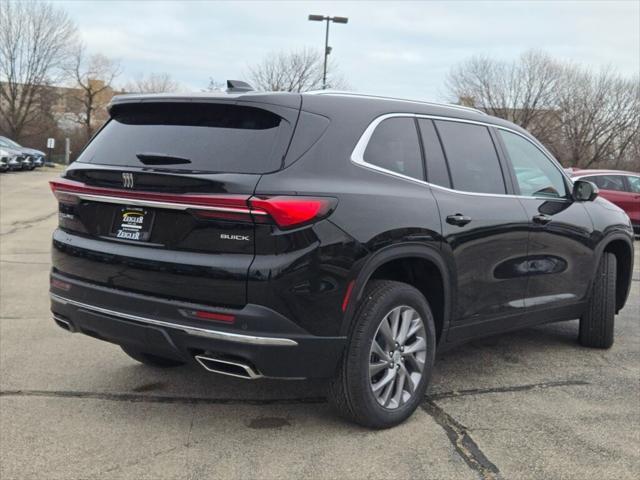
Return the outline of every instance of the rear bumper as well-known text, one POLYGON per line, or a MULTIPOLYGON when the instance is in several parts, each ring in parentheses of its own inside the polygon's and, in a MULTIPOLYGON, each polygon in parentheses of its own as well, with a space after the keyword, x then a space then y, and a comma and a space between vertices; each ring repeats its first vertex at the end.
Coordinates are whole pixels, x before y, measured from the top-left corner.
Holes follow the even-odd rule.
POLYGON ((344 337, 320 337, 311 335, 283 316, 267 308, 250 304, 241 309, 215 309, 211 307, 136 294, 107 288, 72 279, 57 273, 51 273, 51 310, 58 325, 72 332, 79 332, 108 342, 135 347, 148 353, 194 363, 194 356, 203 354, 247 363, 262 376, 280 378, 327 378, 333 375, 345 344, 344 337), (213 310, 236 317, 232 325, 196 318, 192 312, 213 310))

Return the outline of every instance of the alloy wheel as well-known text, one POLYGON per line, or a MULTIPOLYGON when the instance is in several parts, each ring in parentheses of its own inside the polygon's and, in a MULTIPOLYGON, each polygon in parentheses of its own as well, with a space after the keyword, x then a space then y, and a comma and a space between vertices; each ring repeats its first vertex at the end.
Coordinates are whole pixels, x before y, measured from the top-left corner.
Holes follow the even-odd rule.
POLYGON ((423 319, 416 310, 408 306, 398 306, 393 309, 382 319, 373 339, 370 351, 369 376, 371 390, 379 404, 388 409, 396 409, 407 403, 413 396, 422 378, 424 370, 427 350, 426 333, 423 319))

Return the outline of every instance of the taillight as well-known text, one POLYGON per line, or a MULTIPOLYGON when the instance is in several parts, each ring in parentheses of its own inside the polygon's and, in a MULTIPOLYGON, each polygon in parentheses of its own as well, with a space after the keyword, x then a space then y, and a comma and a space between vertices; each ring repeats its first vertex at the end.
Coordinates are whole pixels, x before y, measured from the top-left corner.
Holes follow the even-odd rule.
POLYGON ((51 189, 58 200, 62 203, 76 203, 80 200, 137 205, 160 208, 187 210, 199 218, 208 219, 265 223, 274 222, 282 229, 292 228, 312 222, 328 216, 335 208, 338 200, 328 197, 278 196, 255 196, 231 194, 171 194, 128 190, 89 186, 77 181, 60 178, 50 182, 51 189))
POLYGON ((274 196, 270 197, 259 196, 250 198, 249 201, 253 213, 262 211, 268 214, 280 228, 290 228, 298 226, 318 220, 327 216, 333 211, 337 202, 335 198, 325 197, 274 196))

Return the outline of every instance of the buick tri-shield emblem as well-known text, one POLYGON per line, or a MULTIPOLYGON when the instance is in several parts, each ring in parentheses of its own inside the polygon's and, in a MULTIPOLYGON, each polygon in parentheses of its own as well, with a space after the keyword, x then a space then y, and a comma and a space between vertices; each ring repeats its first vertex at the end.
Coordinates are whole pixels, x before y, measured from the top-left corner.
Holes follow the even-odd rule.
POLYGON ((124 188, 128 188, 130 189, 134 187, 134 178, 132 173, 127 173, 123 172, 122 175, 122 180, 123 186, 124 188))

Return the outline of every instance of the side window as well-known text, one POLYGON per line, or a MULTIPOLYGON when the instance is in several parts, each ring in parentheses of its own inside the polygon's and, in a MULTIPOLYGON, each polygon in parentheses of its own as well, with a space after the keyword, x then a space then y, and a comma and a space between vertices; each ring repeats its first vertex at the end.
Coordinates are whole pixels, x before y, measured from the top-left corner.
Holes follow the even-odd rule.
POLYGON ((367 145, 363 158, 367 163, 420 180, 424 180, 422 160, 417 132, 414 119, 406 117, 399 117, 385 120, 377 126, 367 145))
POLYGON ((628 176, 627 178, 629 185, 629 191, 633 193, 640 193, 640 176, 628 176))
POLYGON ((584 180, 590 181, 596 184, 599 189, 607 190, 620 191, 625 191, 624 177, 617 175, 599 175, 597 176, 589 176, 584 178, 584 180))
POLYGON ((434 121, 441 139, 450 171, 454 189, 471 192, 505 194, 506 190, 502 171, 494 144, 488 129, 483 126, 452 121, 434 121))
POLYGON ((432 121, 433 120, 421 119, 419 121, 420 130, 424 148, 426 160, 426 173, 427 181, 433 184, 449 188, 451 188, 451 183, 447 166, 439 139, 432 121))
POLYGON ((533 143, 518 135, 510 132, 498 129, 499 134, 503 141, 514 169, 521 195, 528 196, 561 198, 567 195, 566 187, 562 173, 533 143))

